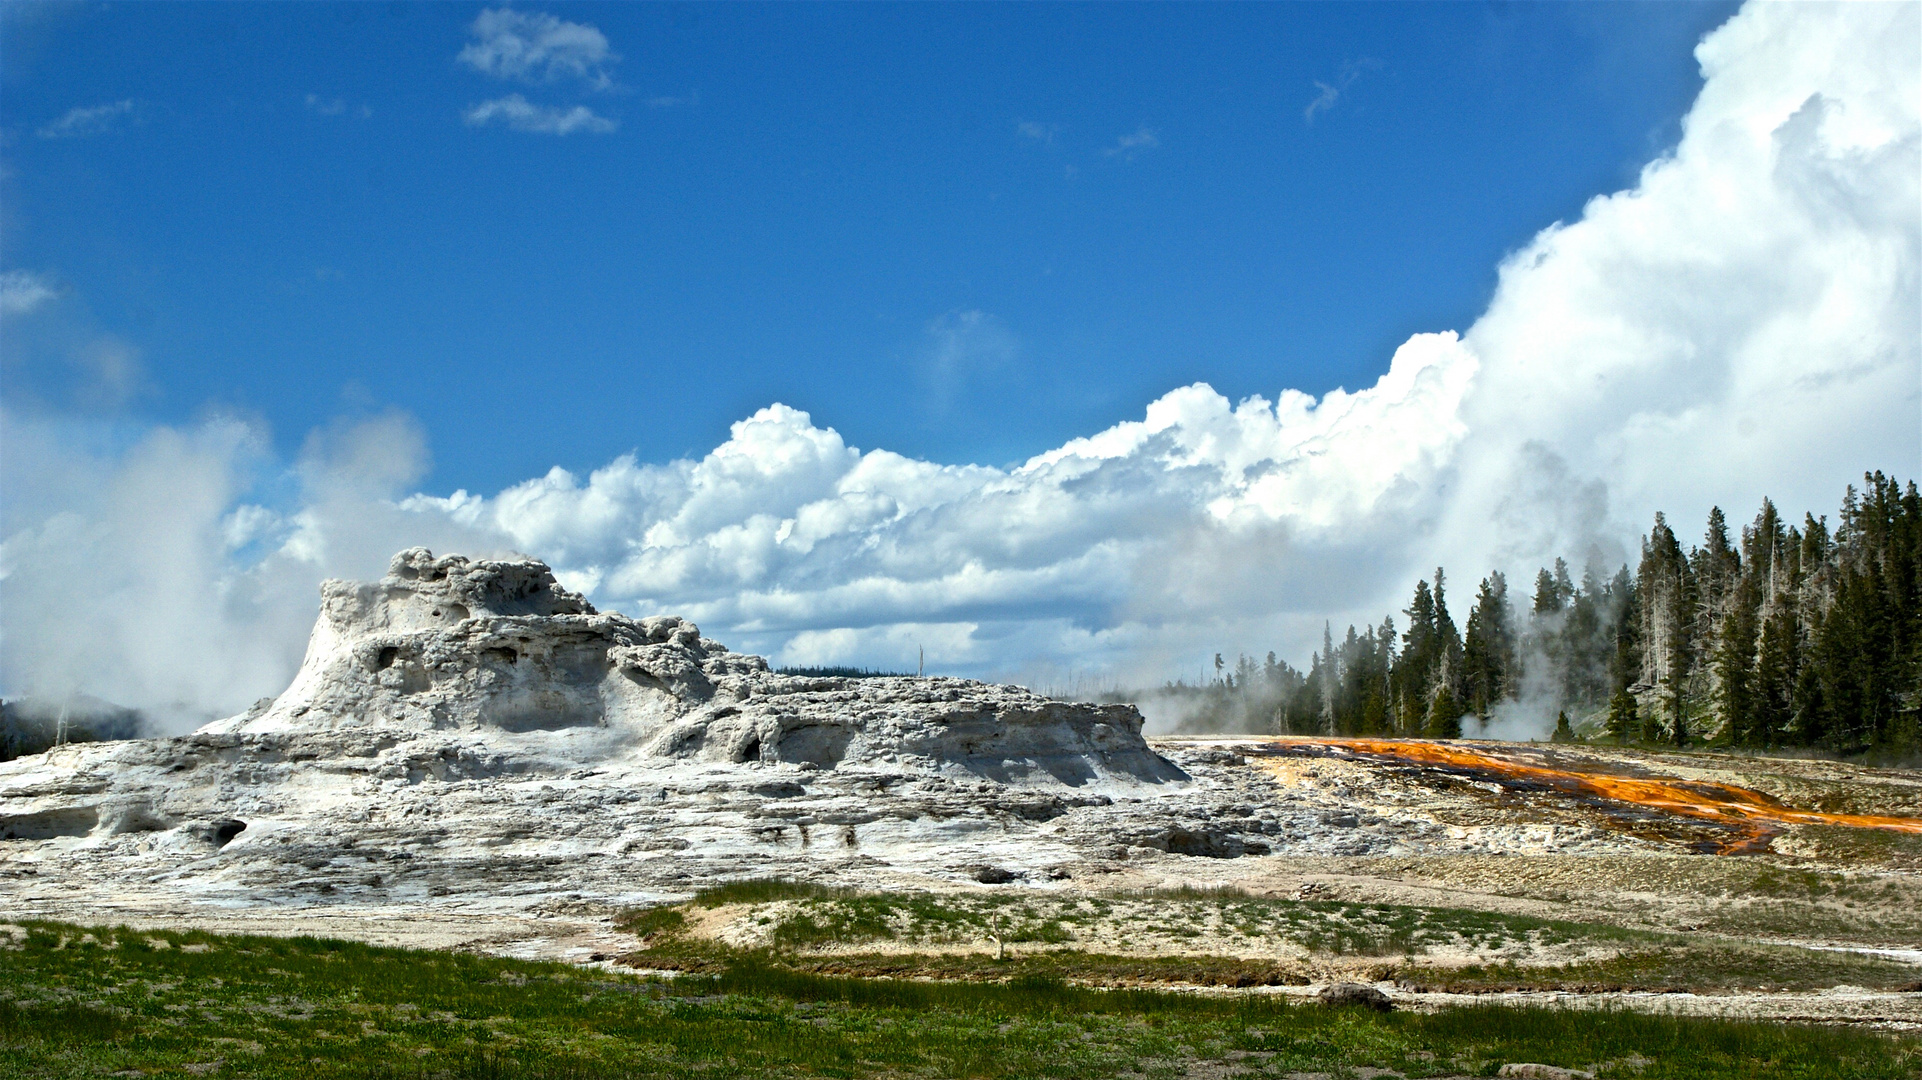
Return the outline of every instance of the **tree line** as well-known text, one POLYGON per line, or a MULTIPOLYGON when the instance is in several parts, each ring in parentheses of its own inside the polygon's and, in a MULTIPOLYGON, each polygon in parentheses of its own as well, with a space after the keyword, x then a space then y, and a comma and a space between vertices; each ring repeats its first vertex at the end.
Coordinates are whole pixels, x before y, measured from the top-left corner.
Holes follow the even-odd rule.
POLYGON ((1456 737, 1486 733, 1504 717, 1557 717, 1555 737, 1685 745, 1816 748, 1837 753, 1913 752, 1922 746, 1922 500, 1915 486, 1875 472, 1845 493, 1835 527, 1810 513, 1793 525, 1766 499, 1752 521, 1733 533, 1721 509, 1711 509, 1701 543, 1685 547, 1661 512, 1642 541, 1639 562, 1609 571, 1590 563, 1577 581, 1564 559, 1536 574, 1531 595, 1512 599, 1504 574, 1491 573, 1480 581, 1461 624, 1450 611, 1445 572, 1416 583, 1401 631, 1392 616, 1336 639, 1330 626, 1304 672, 1269 653, 1264 662, 1244 656, 1231 668, 1217 655, 1215 677, 1202 686, 1171 684, 1162 692, 1192 699, 1188 728, 1302 734, 1456 737))

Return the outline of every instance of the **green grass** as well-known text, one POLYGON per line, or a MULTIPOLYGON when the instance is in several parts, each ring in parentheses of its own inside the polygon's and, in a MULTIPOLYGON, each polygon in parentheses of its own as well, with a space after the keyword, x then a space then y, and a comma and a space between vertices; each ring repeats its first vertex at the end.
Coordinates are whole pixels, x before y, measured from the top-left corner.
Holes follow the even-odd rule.
POLYGON ((1796 838, 1814 858, 1842 865, 1884 866, 1913 870, 1922 868, 1922 834, 1904 833, 1885 830, 1826 825, 1798 826, 1796 838))
POLYGON ((383 1077, 416 1080, 598 1080, 619 1077, 1178 1077, 1196 1062, 1219 1062, 1221 1075, 1264 1076, 1387 1068, 1413 1078, 1455 1072, 1489 1075, 1509 1060, 1601 1068, 1603 1076, 1897 1080, 1922 1070, 1922 1041, 1870 1032, 1600 1012, 1471 1008, 1431 1015, 1289 1005, 1269 995, 1209 996, 1081 988, 1047 976, 955 983, 839 978, 776 968, 746 957, 711 975, 653 981, 554 964, 369 946, 314 938, 277 939, 36 924, 0 950, 0 1077, 63 1078, 112 1074, 281 1078, 383 1077))
POLYGON ((656 907, 644 909, 634 909, 625 912, 615 920, 616 926, 644 939, 657 934, 676 933, 686 926, 686 915, 682 910, 672 907, 656 907))
POLYGON ((1654 944, 1663 936, 1609 926, 1548 920, 1474 910, 1263 898, 1232 888, 1189 888, 1120 892, 1099 896, 1043 894, 1018 889, 970 893, 864 893, 784 881, 752 880, 712 888, 695 896, 694 906, 782 905, 747 917, 762 926, 767 946, 795 950, 882 943, 931 947, 992 943, 1086 947, 1102 934, 1156 935, 1178 941, 1208 936, 1252 949, 1287 944, 1312 955, 1379 957, 1415 956, 1440 947, 1529 953, 1570 943, 1654 944))
POLYGON ((1710 992, 1758 989, 1808 991, 1846 985, 1895 990, 1915 985, 1919 971, 1913 966, 1871 956, 1784 946, 1690 942, 1629 953, 1609 959, 1531 968, 1500 964, 1441 969, 1410 965, 1396 971, 1394 977, 1402 983, 1433 989, 1467 993, 1517 989, 1582 991, 1630 990, 1710 992))
POLYGON ((1340 958, 1380 961, 1361 968, 1372 978, 1467 992, 1499 990, 1815 990, 1844 984, 1891 990, 1914 984, 1919 974, 1914 966, 1876 957, 1691 934, 1659 934, 1604 924, 1549 920, 1476 910, 1258 898, 1236 890, 1130 891, 1089 897, 1015 891, 867 893, 782 882, 749 881, 699 893, 693 905, 745 904, 743 917, 762 931, 759 948, 737 949, 679 933, 679 909, 659 908, 629 914, 624 925, 647 937, 645 967, 712 974, 746 958, 794 971, 843 976, 977 980, 1033 975, 1096 985, 1177 984, 1232 987, 1301 985, 1311 981, 1315 966, 1340 958), (1116 955, 1095 932, 1120 928, 1137 947, 1151 934, 1184 947, 1154 955, 1116 955), (1470 950, 1484 961, 1467 967, 1445 966, 1424 959, 1439 946, 1470 950), (1303 951, 1275 955, 1277 942, 1303 951))
POLYGON ((692 903, 699 907, 712 908, 733 904, 759 904, 787 900, 832 898, 857 895, 854 891, 814 883, 775 878, 754 878, 731 882, 705 889, 697 893, 692 903))
POLYGON ((1260 900, 1239 886, 1225 885, 1211 885, 1199 886, 1184 884, 1179 886, 1137 889, 1111 890, 1104 895, 1124 899, 1160 899, 1209 901, 1232 900, 1260 900))

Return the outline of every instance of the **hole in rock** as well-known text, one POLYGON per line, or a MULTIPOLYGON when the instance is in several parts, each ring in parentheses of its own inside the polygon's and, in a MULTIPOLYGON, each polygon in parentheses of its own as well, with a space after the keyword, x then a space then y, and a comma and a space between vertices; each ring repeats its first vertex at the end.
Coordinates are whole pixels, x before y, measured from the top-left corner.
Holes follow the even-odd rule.
POLYGON ((378 652, 376 660, 376 670, 384 670, 391 666, 397 660, 399 647, 389 646, 381 648, 378 652))
POLYGON ((191 833, 202 839, 221 847, 226 845, 247 828, 246 822, 234 819, 216 819, 199 823, 191 828, 191 833))
POLYGON ((759 758, 760 745, 758 734, 751 734, 742 742, 736 746, 730 757, 733 763, 742 763, 759 758))
POLYGON ((485 659, 503 664, 512 665, 518 661, 518 653, 513 648, 499 647, 484 649, 483 654, 485 659))

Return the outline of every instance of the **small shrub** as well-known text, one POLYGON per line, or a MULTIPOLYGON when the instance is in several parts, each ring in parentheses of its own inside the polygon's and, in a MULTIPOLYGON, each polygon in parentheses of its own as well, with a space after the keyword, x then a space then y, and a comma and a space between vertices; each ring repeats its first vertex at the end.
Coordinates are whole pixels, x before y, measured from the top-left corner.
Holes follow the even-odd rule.
POLYGON ((1120 899, 1158 899, 1200 901, 1262 900, 1238 886, 1226 885, 1206 885, 1200 886, 1184 884, 1180 886, 1110 891, 1107 895, 1120 899))
POLYGON ((680 931, 686 924, 686 914, 677 907, 662 906, 644 909, 632 909, 624 912, 613 921, 617 927, 641 937, 657 934, 668 934, 680 931))
POLYGON ((692 902, 698 907, 711 908, 734 904, 768 903, 785 900, 851 897, 858 894, 853 890, 835 888, 808 882, 774 878, 752 878, 723 884, 699 891, 692 902))

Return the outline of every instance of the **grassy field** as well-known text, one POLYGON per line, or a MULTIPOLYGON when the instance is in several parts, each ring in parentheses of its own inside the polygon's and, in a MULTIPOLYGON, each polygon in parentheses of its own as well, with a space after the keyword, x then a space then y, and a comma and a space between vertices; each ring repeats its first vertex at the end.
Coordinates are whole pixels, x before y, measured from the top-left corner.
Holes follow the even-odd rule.
POLYGON ((21 925, 0 952, 0 1077, 129 1076, 553 1078, 654 1077, 1083 1077, 1282 1076, 1308 1070, 1347 1076, 1366 1066, 1411 1076, 1491 1075, 1505 1062, 1528 1061, 1599 1070, 1603 1076, 1674 1077, 1912 1078, 1922 1073, 1922 1041, 1854 1030, 1667 1018, 1625 1013, 1476 1007, 1430 1015, 1286 1004, 1266 995, 1200 995, 1080 988, 1046 976, 1013 972, 1001 981, 933 982, 828 977, 769 965, 763 957, 741 956, 710 973, 655 980, 555 964, 385 948, 311 938, 282 939, 34 924, 21 925))
POLYGON ((1260 898, 1231 889, 1040 895, 1025 891, 970 893, 859 893, 805 882, 745 881, 703 891, 688 905, 633 911, 624 926, 645 937, 648 948, 633 962, 658 969, 713 973, 747 958, 796 971, 861 977, 991 979, 1022 975, 1109 986, 1173 983, 1242 987, 1306 984, 1333 960, 1358 976, 1454 992, 1501 990, 1817 990, 1844 984, 1882 989, 1903 989, 1918 981, 1915 966, 1860 954, 1761 944, 1703 934, 1659 934, 1596 923, 1560 921, 1465 909, 1260 898), (732 947, 682 931, 694 910, 733 906, 753 945, 732 947), (1479 963, 1436 963, 1435 951, 1473 955, 1479 963), (1288 948, 1291 956, 1264 958, 1233 950, 1288 948))
POLYGON ((1616 928, 1471 910, 1256 897, 1234 888, 1139 890, 1101 894, 967 893, 860 893, 788 881, 747 881, 702 891, 693 902, 698 907, 795 901, 769 932, 770 944, 789 947, 887 941, 920 946, 979 942, 997 937, 1009 943, 1068 944, 1105 926, 1125 925, 1129 933, 1193 939, 1206 934, 1229 940, 1290 942, 1310 952, 1374 956, 1413 954, 1435 947, 1464 947, 1478 951, 1553 946, 1577 941, 1656 942, 1661 936, 1616 928))

